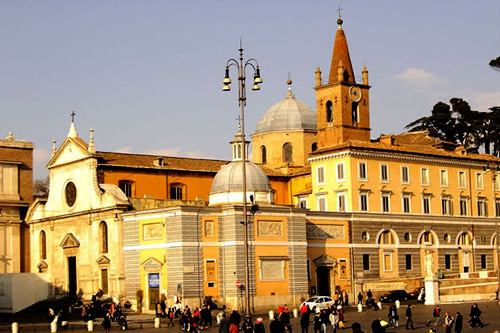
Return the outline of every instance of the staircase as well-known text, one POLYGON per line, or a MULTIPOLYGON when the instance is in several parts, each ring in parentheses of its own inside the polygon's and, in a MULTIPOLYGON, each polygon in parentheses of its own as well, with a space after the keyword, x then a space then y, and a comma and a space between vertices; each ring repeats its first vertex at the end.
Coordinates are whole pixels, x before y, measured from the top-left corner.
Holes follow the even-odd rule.
POLYGON ((496 292, 498 288, 498 279, 495 272, 489 272, 485 271, 481 272, 448 276, 445 278, 439 280, 439 284, 440 302, 457 302, 464 301, 487 300, 496 298, 496 292))

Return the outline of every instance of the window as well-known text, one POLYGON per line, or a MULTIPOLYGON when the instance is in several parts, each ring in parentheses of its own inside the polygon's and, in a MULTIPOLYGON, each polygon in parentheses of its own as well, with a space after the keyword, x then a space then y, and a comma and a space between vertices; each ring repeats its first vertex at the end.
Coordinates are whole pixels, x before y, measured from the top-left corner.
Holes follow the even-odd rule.
POLYGON ((361 240, 367 242, 369 239, 370 238, 368 232, 364 231, 361 234, 361 240))
POLYGON ((370 255, 368 254, 363 254, 363 270, 368 271, 366 270, 370 270, 370 255))
POLYGON ((358 162, 358 179, 361 180, 367 180, 367 166, 366 162, 358 162))
POLYGON ((484 188, 483 178, 483 174, 481 173, 476 173, 476 189, 481 190, 484 188))
POLYGON ((389 182, 389 166, 386 164, 381 164, 380 167, 380 181, 383 182, 389 182))
POLYGON ((326 122, 333 122, 332 101, 327 101, 326 104, 326 122))
POLYGON ((381 207, 383 212, 390 212, 390 193, 384 192, 382 193, 381 194, 381 207))
POLYGON ((477 201, 477 215, 480 216, 487 216, 487 210, 486 199, 484 198, 478 198, 477 201))
POLYGON ((46 244, 46 235, 44 230, 40 231, 39 240, 39 246, 40 256, 40 260, 45 260, 47 259, 46 244))
POLYGON ((428 245, 432 245, 434 243, 433 240, 434 238, 431 232, 427 231, 423 233, 421 240, 421 244, 428 245))
POLYGON ((429 169, 427 168, 421 168, 421 184, 424 185, 429 185, 429 169))
POLYGON ((495 200, 495 212, 497 217, 500 216, 500 200, 495 200))
POLYGON ((409 172, 409 167, 407 166, 401 166, 401 182, 404 184, 408 184, 410 183, 409 172))
POLYGON ((337 193, 337 201, 338 207, 337 207, 339 212, 345 212, 346 210, 346 196, 344 192, 340 192, 342 193, 337 193))
POLYGON ((133 182, 127 181, 119 181, 119 187, 126 196, 130 198, 130 197, 134 197, 133 196, 132 188, 133 182))
POLYGON ((380 236, 379 240, 379 244, 394 244, 395 242, 394 237, 391 231, 387 230, 384 230, 380 236))
POLYGON ((411 195, 409 194, 403 194, 402 199, 402 207, 403 213, 410 213, 411 211, 411 195))
POLYGON ((265 146, 261 146, 261 162, 262 164, 266 164, 267 162, 267 151, 265 146))
POLYGON ((493 175, 493 187, 494 191, 499 191, 500 189, 500 173, 499 175, 498 173, 493 175))
POLYGON ((458 244, 461 245, 471 245, 472 243, 472 239, 470 234, 466 232, 462 232, 464 233, 461 233, 458 239, 458 244))
POLYGON ((449 186, 448 179, 448 170, 442 169, 440 171, 440 183, 442 187, 447 187, 449 186))
POLYGON ((343 181, 345 180, 344 167, 344 163, 342 162, 343 163, 337 163, 336 165, 336 169, 337 173, 336 175, 337 181, 343 181))
POLYGON ((181 185, 175 184, 177 185, 171 185, 170 188, 170 199, 175 200, 182 200, 183 198, 183 189, 181 185))
POLYGON ((368 193, 366 192, 360 192, 359 195, 359 207, 360 211, 368 211, 368 193))
POLYGON ((392 253, 383 253, 383 266, 384 271, 389 272, 393 270, 392 265, 392 253))
POLYGON ((318 211, 326 211, 327 209, 326 197, 323 194, 322 196, 318 196, 317 203, 318 207, 318 211))
POLYGON ((325 168, 322 166, 318 166, 316 170, 317 172, 317 183, 320 184, 324 184, 325 182, 325 168))
POLYGON ((101 268, 101 289, 104 294, 108 294, 108 270, 107 268, 103 268, 102 270, 101 268))
POLYGON ((359 115, 358 106, 358 102, 352 102, 351 106, 352 114, 352 123, 354 124, 359 122, 359 115))
POLYGON ((217 280, 217 267, 216 260, 214 259, 209 259, 205 260, 205 278, 207 282, 207 286, 210 287, 215 287, 215 283, 217 280))
POLYGON ((312 152, 315 152, 317 149, 317 143, 315 142, 313 143, 312 144, 311 148, 312 152))
POLYGON ((468 198, 466 197, 461 197, 459 198, 460 210, 460 215, 462 216, 466 216, 467 214, 467 204, 468 198))
POLYGON ((410 242, 412 238, 410 233, 408 232, 407 231, 404 235, 404 238, 405 242, 410 242))
POLYGON ((0 164, 0 193, 8 196, 4 199, 19 200, 19 185, 18 181, 19 179, 18 164, 0 164))
POLYGON ((260 258, 260 279, 266 281, 280 281, 285 280, 285 273, 284 275, 285 267, 285 259, 268 259, 260 258))
POLYGON ((459 171, 458 174, 458 184, 459 188, 466 188, 466 175, 465 171, 459 171))
POLYGON ((214 237, 215 235, 215 224, 213 220, 208 220, 204 221, 204 236, 207 237, 214 237))
POLYGON ((481 264, 481 269, 487 269, 487 259, 486 261, 487 257, 486 254, 481 254, 480 258, 481 264))
POLYGON ((284 144, 282 150, 283 158, 283 162, 288 163, 293 162, 293 148, 291 144, 291 143, 288 142, 284 144))
POLYGON ((443 237, 444 242, 449 243, 451 242, 451 238, 450 234, 446 233, 445 233, 443 237))
POLYGON ((307 197, 299 197, 299 201, 298 206, 300 208, 306 209, 308 208, 307 205, 307 197))
POLYGON ((106 222, 102 221, 101 221, 99 225, 99 234, 100 252, 103 253, 108 253, 108 233, 107 226, 106 222))
POLYGON ((450 196, 442 196, 441 198, 441 202, 442 214, 445 215, 452 215, 451 198, 450 196))
POLYGON ((308 281, 311 281, 312 277, 311 276, 311 263, 309 257, 306 262, 307 264, 307 275, 308 281))
POLYGON ((406 266, 406 270, 412 270, 412 255, 410 254, 406 254, 405 256, 406 266))
POLYGON ((446 270, 450 270, 451 268, 451 255, 449 254, 445 254, 445 268, 446 270))
POLYGON ((423 214, 430 214, 430 195, 423 195, 422 198, 422 210, 423 214))

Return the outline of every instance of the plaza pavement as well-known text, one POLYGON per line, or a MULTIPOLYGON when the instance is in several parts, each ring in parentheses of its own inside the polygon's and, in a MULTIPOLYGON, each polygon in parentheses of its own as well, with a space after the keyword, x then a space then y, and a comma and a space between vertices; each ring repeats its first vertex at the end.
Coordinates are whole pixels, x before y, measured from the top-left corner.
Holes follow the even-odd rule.
MULTIPOLYGON (((457 311, 461 312, 464 318, 464 332, 482 332, 487 333, 500 331, 500 308, 495 301, 477 302, 482 312, 481 320, 487 325, 482 328, 469 328, 467 324, 470 308, 473 302, 446 304, 441 304, 442 314, 437 332, 444 332, 442 325, 445 312, 450 312, 454 316, 457 311)), ((177 319, 173 327, 168 327, 166 318, 161 320, 161 329, 154 328, 154 314, 128 314, 129 330, 133 332, 138 331, 149 333, 181 333, 177 319)), ((337 331, 349 333, 351 324, 356 321, 360 323, 364 332, 371 332, 370 326, 372 321, 377 318, 387 320, 388 304, 384 304, 384 309, 376 311, 364 311, 360 314, 355 307, 346 307, 345 316, 345 329, 337 331)), ((434 306, 419 304, 411 301, 415 328, 414 332, 429 332, 429 328, 425 324, 427 320, 431 319, 434 306)), ((35 321, 27 313, 25 319, 17 317, 21 333, 34 332, 50 332, 48 323, 41 321, 35 321)), ((405 332, 405 313, 408 302, 403 302, 398 312, 401 319, 397 328, 390 328, 386 332, 405 332)), ((87 332, 87 324, 83 321, 78 319, 70 321, 69 330, 60 330, 60 332, 87 332)), ((0 322, 0 332, 11 332, 11 321, 3 315, 0 322)), ((269 333, 269 323, 268 314, 253 315, 253 322, 258 316, 263 317, 267 333, 269 333)), ((293 332, 300 333, 299 318, 292 318, 293 332)), ((103 319, 98 319, 94 327, 94 332, 105 332, 100 324, 103 319)), ((217 326, 202 331, 208 333, 217 333, 217 326)), ((119 332, 118 323, 114 323, 110 332, 119 332)), ((313 333, 312 322, 308 332, 313 333)), ((330 326, 328 333, 333 332, 330 326)), ((313 317, 311 313, 311 321, 313 317)))

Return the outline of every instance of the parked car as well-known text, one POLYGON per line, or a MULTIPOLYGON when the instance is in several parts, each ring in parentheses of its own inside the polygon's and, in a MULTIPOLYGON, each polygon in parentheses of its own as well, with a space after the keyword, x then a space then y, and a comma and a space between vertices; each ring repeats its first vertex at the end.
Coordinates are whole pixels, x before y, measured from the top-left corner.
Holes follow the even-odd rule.
POLYGON ((301 304, 301 306, 305 304, 306 305, 308 306, 311 311, 315 311, 317 309, 321 309, 319 310, 326 308, 330 305, 331 305, 335 304, 332 298, 328 296, 313 296, 308 299, 301 304))
POLYGON ((409 299, 409 297, 408 293, 404 290, 394 290, 390 292, 381 296, 380 297, 380 301, 383 302, 393 302, 397 300, 401 301, 405 301, 409 299))
POLYGON ((418 299, 418 295, 420 294, 420 290, 424 288, 425 287, 419 287, 415 288, 415 289, 408 293, 409 299, 415 300, 418 299))

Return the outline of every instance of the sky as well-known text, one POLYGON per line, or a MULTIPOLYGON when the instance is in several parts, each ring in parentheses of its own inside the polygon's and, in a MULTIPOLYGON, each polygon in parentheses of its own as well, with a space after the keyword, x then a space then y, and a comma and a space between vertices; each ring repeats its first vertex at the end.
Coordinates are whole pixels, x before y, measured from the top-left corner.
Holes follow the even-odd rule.
POLYGON ((371 136, 404 132, 407 124, 420 117, 429 115, 435 103, 457 97, 466 99, 474 110, 485 111, 500 104, 500 73, 490 68, 489 61, 500 56, 500 2, 496 0, 397 1, 255 0, 251 1, 97 0, 78 1, 0 0, 0 138, 13 131, 15 138, 34 142, 34 179, 47 176, 46 165, 51 153, 53 138, 60 145, 68 133, 72 111, 76 112, 75 123, 80 137, 88 142, 90 126, 94 128, 96 150, 162 155, 225 159, 231 159, 230 142, 237 129, 239 110, 235 67, 231 69, 232 92, 221 91, 226 60, 237 57, 241 38, 245 59, 255 58, 260 66, 263 83, 259 92, 248 90, 244 124, 247 137, 254 132, 259 119, 270 107, 284 99, 287 89, 288 72, 293 82, 292 89, 297 98, 315 110, 315 68, 320 66, 324 79, 328 76, 340 5, 356 80, 361 83, 361 71, 364 64, 368 67, 370 84, 371 136))

